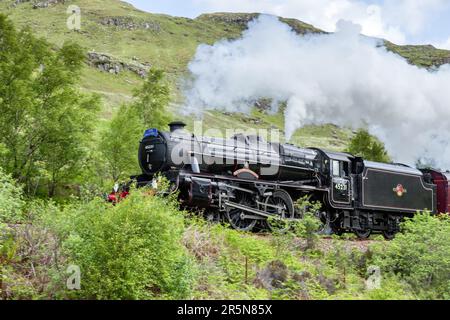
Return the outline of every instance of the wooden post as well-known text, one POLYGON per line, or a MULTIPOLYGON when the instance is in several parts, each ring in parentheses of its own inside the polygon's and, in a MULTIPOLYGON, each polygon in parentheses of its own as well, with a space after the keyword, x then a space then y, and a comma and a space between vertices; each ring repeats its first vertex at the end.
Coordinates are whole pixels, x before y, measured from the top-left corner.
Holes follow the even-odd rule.
POLYGON ((246 255, 245 258, 245 284, 248 284, 248 259, 246 255))

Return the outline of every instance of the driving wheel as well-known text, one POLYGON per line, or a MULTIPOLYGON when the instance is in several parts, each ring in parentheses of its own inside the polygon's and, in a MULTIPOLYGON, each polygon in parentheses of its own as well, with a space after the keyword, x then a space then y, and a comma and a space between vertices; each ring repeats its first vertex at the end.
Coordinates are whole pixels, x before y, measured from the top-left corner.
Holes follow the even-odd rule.
MULTIPOLYGON (((230 224, 232 228, 240 231, 252 231, 258 221, 250 218, 246 218, 246 216, 251 214, 241 209, 235 208, 230 208, 226 213, 227 219, 230 224)), ((252 206, 251 196, 244 192, 236 192, 236 197, 234 201, 239 204, 247 206, 252 206)))
POLYGON ((295 216, 295 210, 293 201, 290 195, 286 191, 282 190, 277 190, 270 196, 266 200, 264 207, 264 211, 274 217, 271 219, 267 219, 268 228, 272 230, 276 229, 281 231, 289 229, 289 225, 288 221, 283 219, 293 219, 295 216))

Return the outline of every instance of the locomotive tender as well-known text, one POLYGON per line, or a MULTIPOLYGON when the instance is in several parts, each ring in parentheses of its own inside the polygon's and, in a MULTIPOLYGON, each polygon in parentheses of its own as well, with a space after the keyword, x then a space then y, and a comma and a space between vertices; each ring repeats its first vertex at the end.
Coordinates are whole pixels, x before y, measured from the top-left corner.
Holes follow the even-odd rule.
POLYGON ((367 238, 373 232, 380 232, 390 240, 399 229, 401 219, 424 209, 436 213, 449 213, 449 190, 450 174, 431 170, 420 170, 400 164, 387 164, 371 162, 345 153, 331 152, 316 148, 299 148, 292 145, 266 142, 259 136, 236 135, 230 139, 197 137, 185 130, 183 122, 172 122, 168 133, 152 129, 146 131, 139 147, 139 159, 142 175, 134 177, 140 187, 151 183, 156 174, 163 174, 171 183, 173 191, 178 190, 182 204, 189 207, 202 208, 214 213, 219 218, 226 218, 232 227, 239 230, 249 231, 257 227, 270 227, 275 220, 267 218, 296 219, 301 218, 301 212, 295 208, 295 202, 304 196, 311 201, 318 201, 323 205, 319 217, 334 233, 353 232, 361 238, 367 238))

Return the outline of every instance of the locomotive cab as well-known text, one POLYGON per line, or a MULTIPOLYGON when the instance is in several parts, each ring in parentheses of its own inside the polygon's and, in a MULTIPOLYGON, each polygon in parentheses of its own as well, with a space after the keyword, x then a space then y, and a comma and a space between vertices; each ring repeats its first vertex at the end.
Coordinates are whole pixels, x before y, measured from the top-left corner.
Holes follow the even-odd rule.
POLYGON ((325 151, 318 149, 314 149, 321 154, 322 160, 322 174, 325 185, 329 186, 329 193, 328 197, 330 204, 333 208, 351 208, 352 204, 352 177, 351 172, 352 162, 354 158, 351 154, 344 153, 325 151))
POLYGON ((331 202, 334 207, 350 207, 352 204, 351 194, 352 186, 350 173, 351 161, 351 156, 347 154, 341 153, 327 153, 330 159, 330 177, 331 181, 330 186, 330 196, 331 202))

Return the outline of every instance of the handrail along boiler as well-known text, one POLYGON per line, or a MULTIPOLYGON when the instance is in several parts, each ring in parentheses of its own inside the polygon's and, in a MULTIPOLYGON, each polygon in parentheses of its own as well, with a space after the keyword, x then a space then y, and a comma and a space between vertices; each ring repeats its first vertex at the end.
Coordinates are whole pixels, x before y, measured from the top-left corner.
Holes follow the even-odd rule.
POLYGON ((373 232, 381 232, 387 238, 392 238, 399 229, 399 222, 406 216, 412 216, 416 211, 449 212, 449 188, 450 174, 427 170, 419 170, 400 164, 387 164, 372 162, 344 153, 332 152, 316 148, 301 148, 288 144, 266 142, 259 136, 236 135, 229 139, 196 136, 186 131, 184 122, 172 122, 167 133, 152 128, 146 131, 139 147, 139 159, 142 175, 134 177, 140 187, 151 183, 156 174, 163 174, 179 192, 182 203, 188 207, 203 208, 221 218, 226 218, 232 227, 239 230, 249 231, 257 227, 270 227, 272 217, 287 219, 301 219, 301 213, 295 207, 295 201, 305 196, 311 201, 320 201, 322 205, 321 219, 336 233, 353 232, 365 239, 373 232))

